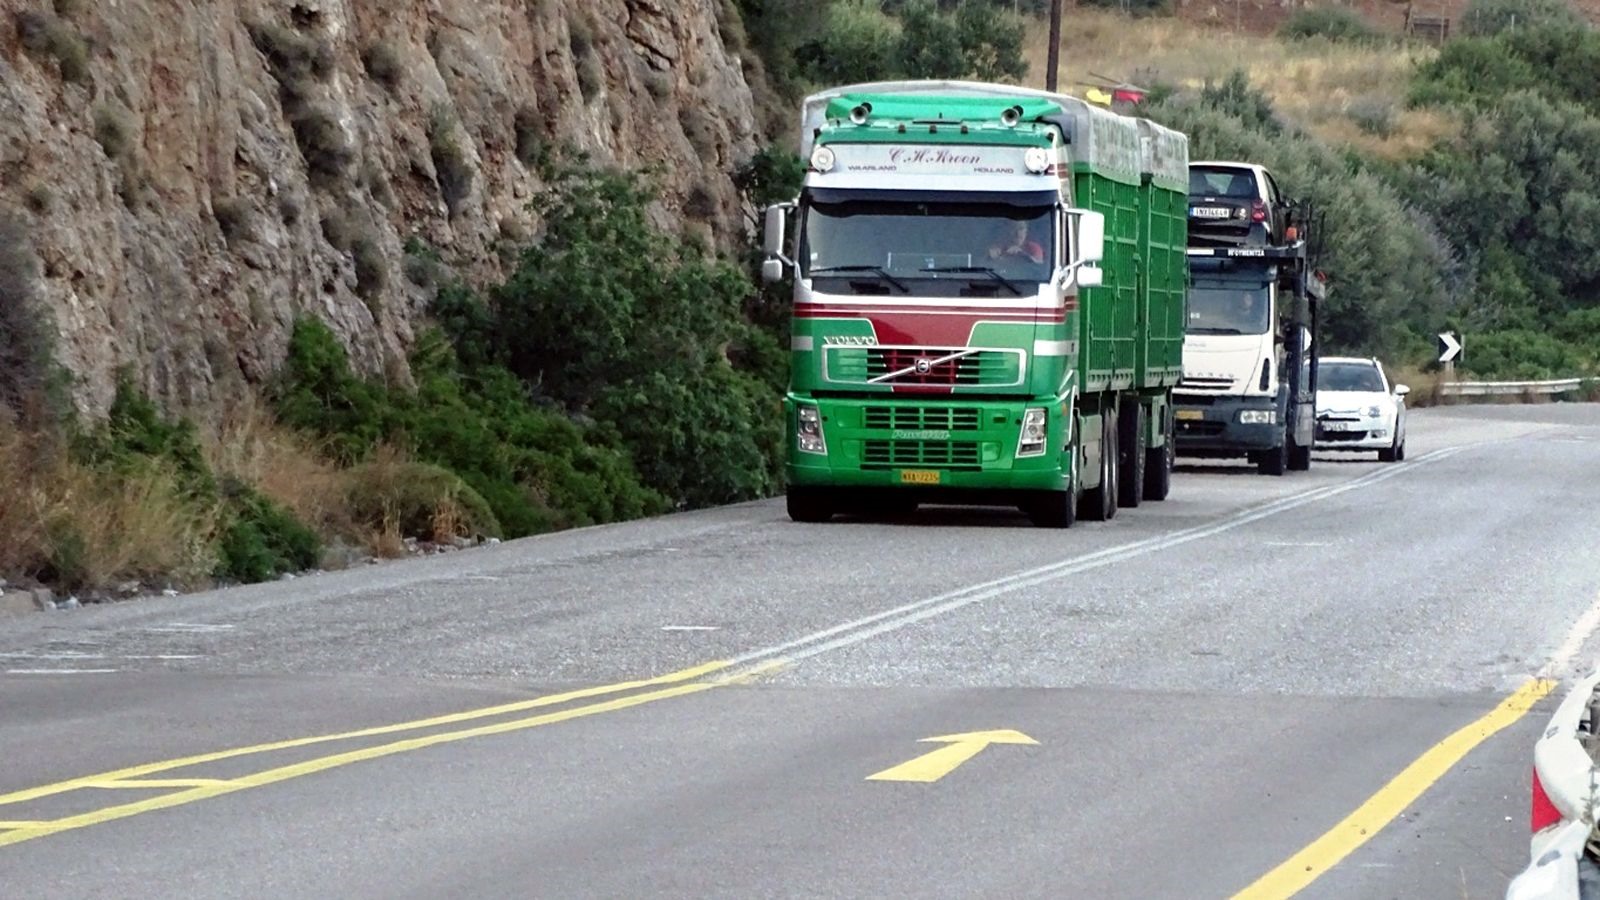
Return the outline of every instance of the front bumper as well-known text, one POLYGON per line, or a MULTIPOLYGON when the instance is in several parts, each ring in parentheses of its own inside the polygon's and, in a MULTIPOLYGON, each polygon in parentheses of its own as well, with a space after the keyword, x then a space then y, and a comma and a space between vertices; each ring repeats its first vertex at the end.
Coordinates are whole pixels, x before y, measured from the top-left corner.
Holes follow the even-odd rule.
POLYGON ((1315 446, 1318 450, 1335 451, 1359 451, 1388 449, 1394 444, 1394 425, 1381 419, 1363 419, 1356 421, 1338 423, 1344 428, 1330 428, 1328 423, 1319 419, 1316 426, 1315 446))
POLYGON ((1225 452, 1242 453, 1277 449, 1282 443, 1284 434, 1283 411, 1274 397, 1253 397, 1174 394, 1177 451, 1225 452), (1274 412, 1273 423, 1240 423, 1239 413, 1246 410, 1274 412))
POLYGON ((953 396, 869 399, 789 396, 785 400, 788 452, 786 474, 789 485, 837 488, 888 489, 957 502, 970 495, 973 500, 1016 492, 1065 491, 1071 486, 1071 453, 1063 452, 1069 433, 1063 426, 1066 409, 1052 398, 1005 401, 975 401, 953 396), (1044 455, 1018 458, 1016 454, 1023 413, 1028 406, 1049 409, 1044 455), (823 454, 801 452, 796 445, 797 410, 801 404, 818 406, 827 452, 823 454))

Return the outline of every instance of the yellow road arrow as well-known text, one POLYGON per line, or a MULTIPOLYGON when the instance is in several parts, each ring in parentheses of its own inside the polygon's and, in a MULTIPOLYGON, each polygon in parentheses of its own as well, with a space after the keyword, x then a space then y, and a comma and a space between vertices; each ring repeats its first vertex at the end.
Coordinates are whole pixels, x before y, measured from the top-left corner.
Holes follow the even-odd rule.
POLYGON ((945 746, 893 767, 868 776, 867 780, 931 783, 937 781, 974 757, 990 744, 1017 744, 1038 745, 1037 741, 1015 730, 1002 729, 925 738, 921 742, 945 743, 945 746))

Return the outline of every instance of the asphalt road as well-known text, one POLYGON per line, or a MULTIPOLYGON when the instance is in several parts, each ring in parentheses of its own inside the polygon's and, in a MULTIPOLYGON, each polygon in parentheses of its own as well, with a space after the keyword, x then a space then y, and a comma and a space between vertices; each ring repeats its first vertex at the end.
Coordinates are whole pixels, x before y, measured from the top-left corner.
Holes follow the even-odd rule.
POLYGON ((536 538, 462 553, 206 594, 0 619, 0 897, 772 897, 809 896, 1230 897, 1293 858, 1312 861, 1306 897, 1496 897, 1527 860, 1528 777, 1533 739, 1560 691, 1425 779, 1337 854, 1316 843, 1350 813, 1398 797, 1390 780, 1539 675, 1564 680, 1600 661, 1590 610, 1600 602, 1600 405, 1413 410, 1407 463, 1319 454, 1311 472, 1267 479, 1240 465, 1181 465, 1171 499, 1064 532, 1037 530, 1009 511, 927 510, 906 520, 795 525, 774 501, 536 538), (1020 733, 980 750, 922 739, 993 730, 1020 733))

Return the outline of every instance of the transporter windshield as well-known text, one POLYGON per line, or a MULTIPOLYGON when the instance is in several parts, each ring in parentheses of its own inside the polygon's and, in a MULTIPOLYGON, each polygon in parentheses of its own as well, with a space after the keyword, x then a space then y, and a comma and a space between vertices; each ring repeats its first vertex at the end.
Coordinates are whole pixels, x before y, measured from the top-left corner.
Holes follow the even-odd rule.
POLYGON ((1269 331, 1270 317, 1269 291, 1266 285, 1248 282, 1196 279, 1188 294, 1188 315, 1187 332, 1193 334, 1219 334, 1260 335, 1269 331))
POLYGON ((859 292, 942 293, 941 287, 1034 293, 1039 283, 1050 281, 1054 262, 1053 206, 940 200, 850 199, 827 201, 813 199, 805 208, 800 257, 802 276, 817 279, 842 278, 859 292))

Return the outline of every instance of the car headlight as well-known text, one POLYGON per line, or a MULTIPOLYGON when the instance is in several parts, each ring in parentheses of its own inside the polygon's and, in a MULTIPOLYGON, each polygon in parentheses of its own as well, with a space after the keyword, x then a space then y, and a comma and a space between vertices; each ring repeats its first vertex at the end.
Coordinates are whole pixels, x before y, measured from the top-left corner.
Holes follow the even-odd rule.
POLYGON ((1372 405, 1365 410, 1365 416, 1372 418, 1377 418, 1383 415, 1383 408, 1377 405, 1372 405))
POLYGON ((1275 424, 1276 418, 1275 410, 1247 410, 1238 412, 1237 421, 1241 424, 1275 424))
POLYGON ((819 411, 816 406, 799 406, 798 411, 797 436, 797 445, 800 452, 816 454, 826 454, 827 450, 819 411))
POLYGON ((1039 456, 1045 453, 1047 437, 1047 409, 1040 407, 1025 408, 1016 455, 1018 458, 1039 456))

